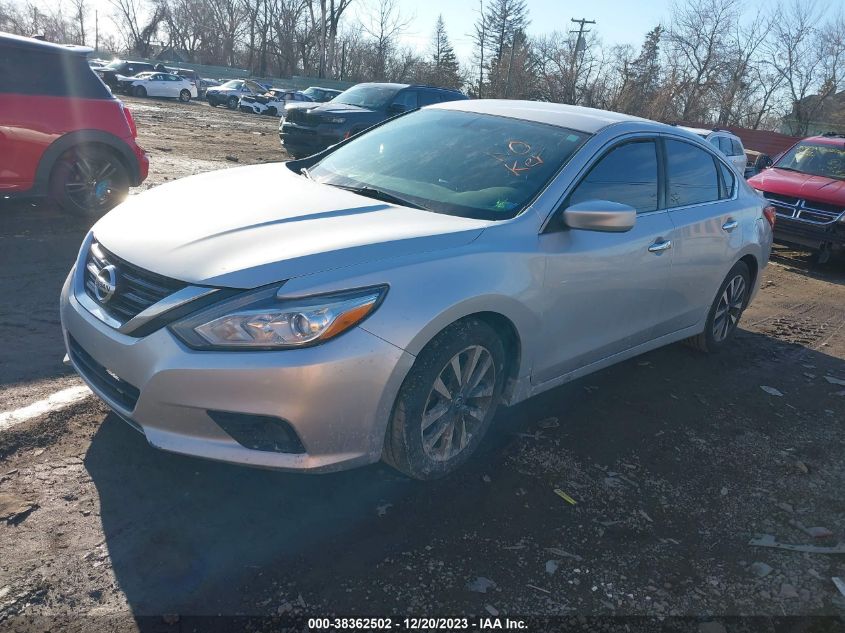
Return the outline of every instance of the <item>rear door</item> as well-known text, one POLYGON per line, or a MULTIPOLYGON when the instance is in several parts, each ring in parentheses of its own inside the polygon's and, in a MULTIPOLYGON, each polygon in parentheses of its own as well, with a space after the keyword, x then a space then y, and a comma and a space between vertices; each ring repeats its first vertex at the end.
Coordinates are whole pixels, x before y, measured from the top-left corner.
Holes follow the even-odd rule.
POLYGON ((665 334, 696 325, 705 315, 725 275, 736 260, 743 243, 743 220, 745 215, 742 202, 737 199, 737 177, 717 155, 696 144, 666 136, 663 140, 666 159, 666 202, 675 230, 673 242, 674 259, 672 276, 664 307, 665 318, 657 335, 665 334))
POLYGON ((568 229, 554 231, 540 236, 541 251, 546 255, 545 290, 549 298, 548 308, 543 320, 543 340, 549 342, 535 360, 532 380, 541 383, 649 341, 662 317, 661 309, 672 266, 673 252, 671 245, 673 226, 663 206, 658 146, 655 138, 641 136, 614 143, 605 150, 564 201, 561 209, 586 200, 608 200, 626 204, 638 210, 635 225, 629 232, 613 233, 568 229))

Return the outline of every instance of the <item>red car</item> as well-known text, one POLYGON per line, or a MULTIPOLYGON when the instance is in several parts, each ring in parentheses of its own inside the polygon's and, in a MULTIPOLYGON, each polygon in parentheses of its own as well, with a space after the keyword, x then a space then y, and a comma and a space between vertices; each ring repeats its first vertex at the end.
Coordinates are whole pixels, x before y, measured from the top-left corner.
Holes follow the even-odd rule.
POLYGON ((777 221, 774 231, 775 240, 783 243, 807 247, 817 251, 819 264, 826 262, 832 254, 845 252, 845 135, 832 133, 801 140, 784 153, 773 165, 748 180, 749 184, 765 196, 776 209, 777 221))
POLYGON ((86 60, 87 48, 63 46, 0 32, 0 198, 50 196, 65 210, 78 214, 100 215, 126 198, 129 187, 139 185, 147 177, 149 162, 146 153, 136 142, 136 129, 131 114, 92 71, 86 60))

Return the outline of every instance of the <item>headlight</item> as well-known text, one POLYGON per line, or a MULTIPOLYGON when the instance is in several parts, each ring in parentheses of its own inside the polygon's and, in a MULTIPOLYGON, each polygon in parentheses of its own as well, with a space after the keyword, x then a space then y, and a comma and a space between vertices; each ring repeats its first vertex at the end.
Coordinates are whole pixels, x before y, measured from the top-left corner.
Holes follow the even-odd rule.
POLYGON ((378 307, 386 294, 387 285, 294 299, 286 299, 278 296, 281 291, 278 285, 244 293, 185 319, 171 326, 171 331, 193 349, 235 349, 268 350, 302 347, 319 344, 337 336, 360 323, 378 307))
POLYGON ((346 122, 346 119, 342 117, 335 117, 333 118, 329 118, 325 119, 327 123, 336 124, 342 124, 346 122))

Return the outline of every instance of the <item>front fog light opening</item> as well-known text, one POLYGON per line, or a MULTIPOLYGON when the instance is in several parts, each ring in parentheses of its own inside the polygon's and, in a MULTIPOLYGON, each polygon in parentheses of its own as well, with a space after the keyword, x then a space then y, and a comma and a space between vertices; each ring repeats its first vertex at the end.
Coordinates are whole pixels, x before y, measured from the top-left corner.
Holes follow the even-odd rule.
POLYGON ((215 410, 207 410, 209 417, 238 443, 248 449, 266 452, 298 454, 305 454, 305 449, 300 439, 288 421, 274 416, 228 412, 215 410))

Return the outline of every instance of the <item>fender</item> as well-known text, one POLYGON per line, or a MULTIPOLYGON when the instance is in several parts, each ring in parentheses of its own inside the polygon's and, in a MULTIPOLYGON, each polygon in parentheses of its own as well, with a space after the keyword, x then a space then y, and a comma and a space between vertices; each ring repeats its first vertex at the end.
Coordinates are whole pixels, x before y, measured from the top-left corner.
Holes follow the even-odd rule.
POLYGON ((140 182, 138 159, 132 152, 125 141, 114 135, 101 130, 87 129, 74 131, 61 136, 48 147, 39 161, 32 189, 27 193, 31 195, 46 195, 48 192, 50 175, 57 160, 68 150, 80 145, 95 143, 105 145, 114 150, 127 168, 131 186, 138 186, 140 182))

